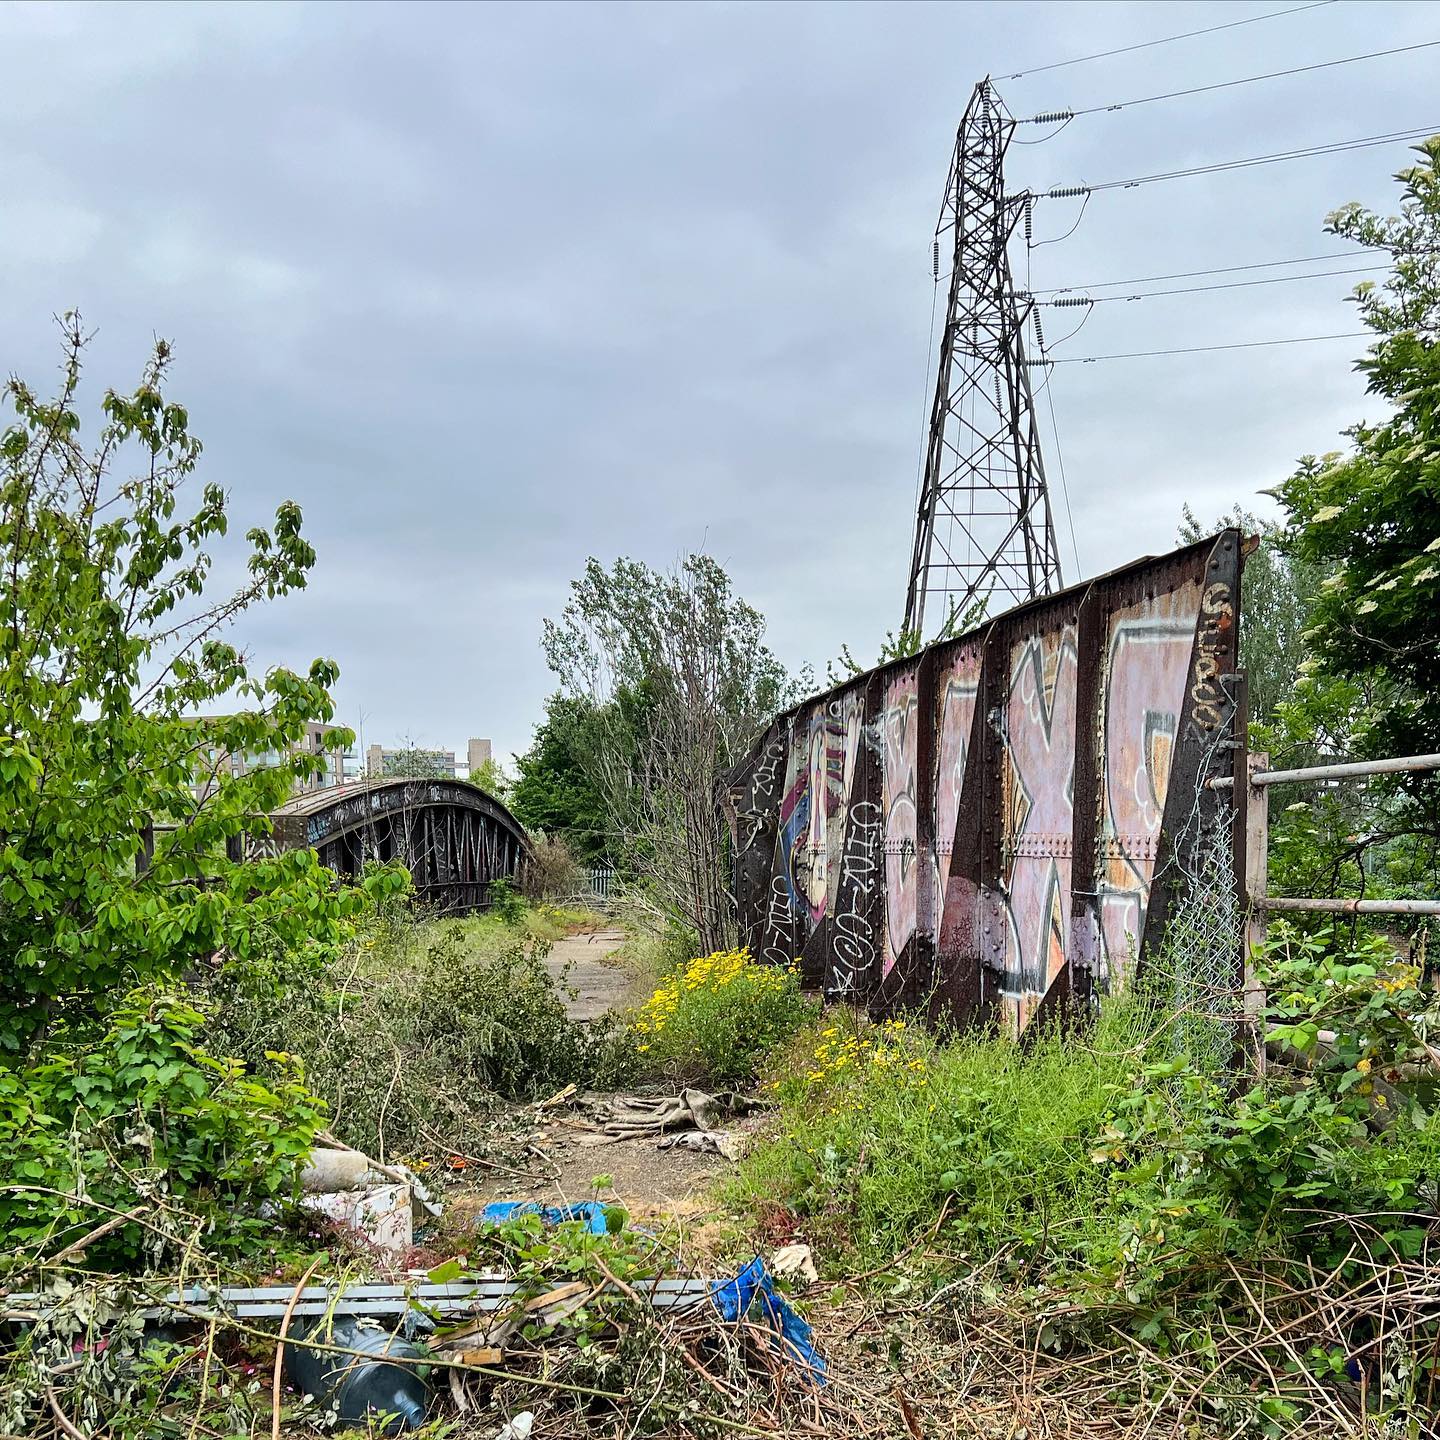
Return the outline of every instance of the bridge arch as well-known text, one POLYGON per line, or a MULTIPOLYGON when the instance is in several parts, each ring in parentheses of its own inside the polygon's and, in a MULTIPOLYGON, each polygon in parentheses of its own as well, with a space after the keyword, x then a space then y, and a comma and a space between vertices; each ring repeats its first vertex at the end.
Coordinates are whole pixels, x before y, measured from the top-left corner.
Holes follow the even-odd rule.
POLYGON ((472 784, 452 779, 391 779, 317 791, 295 797, 273 813, 270 843, 275 849, 314 848, 322 864, 346 876, 357 876, 367 861, 400 861, 410 870, 419 899, 443 913, 460 913, 488 907, 492 882, 502 877, 518 884, 532 849, 523 827, 500 801, 472 784))

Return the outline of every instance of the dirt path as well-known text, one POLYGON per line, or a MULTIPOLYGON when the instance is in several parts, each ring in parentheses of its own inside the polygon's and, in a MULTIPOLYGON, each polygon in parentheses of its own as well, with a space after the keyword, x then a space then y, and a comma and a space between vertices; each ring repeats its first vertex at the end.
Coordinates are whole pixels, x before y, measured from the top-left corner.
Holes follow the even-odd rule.
MULTIPOLYGON (((522 1198, 552 1204, 591 1198, 595 1176, 610 1176, 605 1196, 620 1199, 638 1215, 674 1214, 687 1217, 705 1208, 701 1200, 710 1182, 730 1166, 719 1157, 681 1150, 658 1151, 655 1139, 632 1139, 599 1146, 580 1144, 587 1129, 568 1108, 539 1112, 523 1106, 518 1111, 534 1124, 530 1157, 519 1165, 523 1175, 496 1173, 484 1177, 462 1204, 467 1207, 502 1198, 522 1198)), ((565 937, 554 944, 544 963, 557 984, 575 993, 566 997, 567 1013, 582 1024, 643 1000, 653 986, 651 978, 636 972, 615 956, 627 938, 619 929, 565 937)))
POLYGON ((555 943, 545 960, 546 968, 559 985, 575 992, 573 998, 567 994, 567 1012, 572 1019, 582 1022, 595 1020, 610 1010, 642 998, 646 988, 643 980, 621 962, 610 958, 623 944, 626 937, 619 929, 565 937, 555 943))

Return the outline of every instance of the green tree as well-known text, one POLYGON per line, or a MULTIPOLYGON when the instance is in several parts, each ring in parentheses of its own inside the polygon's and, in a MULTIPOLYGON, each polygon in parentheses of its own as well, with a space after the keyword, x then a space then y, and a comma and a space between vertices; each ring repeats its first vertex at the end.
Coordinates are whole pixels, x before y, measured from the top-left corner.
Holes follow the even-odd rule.
POLYGON ((559 622, 545 621, 545 654, 567 697, 588 703, 581 760, 602 798, 623 865, 638 879, 660 913, 692 927, 705 949, 721 949, 734 926, 725 871, 726 836, 714 799, 716 782, 739 758, 765 721, 789 699, 791 687, 784 668, 763 642, 765 623, 759 612, 734 593, 727 572, 709 556, 690 555, 668 574, 625 558, 607 569, 591 558, 559 622))
POLYGON ((507 800, 512 790, 514 782, 497 759, 492 756, 484 761, 482 765, 468 774, 470 782, 487 793, 503 801, 507 800))
POLYGON ((1440 172, 1440 136, 1417 147, 1422 160, 1398 174, 1403 193, 1400 216, 1381 218, 1351 203, 1328 218, 1327 230, 1364 246, 1388 249, 1395 259, 1387 281, 1357 286, 1354 303, 1377 338, 1358 367, 1367 377, 1367 390, 1393 408, 1378 425, 1362 422, 1348 432, 1354 444, 1349 453, 1306 459, 1278 493, 1290 516, 1294 553, 1331 571, 1315 601, 1309 634, 1319 671, 1373 683, 1376 694, 1353 735, 1357 753, 1402 754, 1440 749, 1440 172))
MULTIPOLYGON (((207 483, 188 512, 177 514, 183 486, 201 456, 185 410, 162 391, 171 349, 161 342, 133 393, 106 392, 96 442, 86 448, 78 402, 85 339, 76 315, 64 318, 64 366, 58 394, 46 400, 16 377, 3 388, 10 419, 0 439, 0 816, 0 1056, 34 1052, 51 1026, 93 1021, 137 984, 167 981, 220 949, 242 960, 261 945, 304 949, 336 935, 359 893, 340 889, 307 849, 243 862, 226 860, 227 843, 268 823, 263 819, 325 762, 300 748, 308 720, 330 721, 335 664, 318 659, 305 675, 279 668, 257 675, 221 632, 249 607, 302 586, 314 558, 294 503, 280 505, 272 527, 249 530, 245 579, 218 600, 207 597, 212 562, 206 546, 227 532, 227 496, 207 483), (235 778, 219 767, 223 754, 275 753, 276 764, 235 778), (142 832, 148 821, 160 821, 150 864, 142 857, 142 832), (226 715, 196 720, 224 696, 226 715)), ((335 749, 348 743, 348 732, 335 731, 324 742, 335 749)))
POLYGON ((425 779, 453 778, 453 769, 443 759, 440 751, 423 749, 408 740, 399 750, 384 753, 381 765, 382 778, 425 779))
POLYGON ((579 860, 590 865, 611 859, 607 817, 603 797, 584 758, 584 737, 591 718, 589 700, 554 694, 546 700, 545 718, 537 727, 529 750, 517 758, 518 775, 508 801, 516 817, 530 830, 564 839, 579 860))
MULTIPOLYGON (((1309 746, 1329 756, 1393 756, 1440 751, 1440 136, 1416 147, 1420 159, 1396 177, 1403 190, 1399 215, 1382 218, 1352 203, 1331 214, 1325 228, 1339 237, 1392 253, 1389 278, 1357 287, 1354 300, 1375 341, 1356 367, 1367 377, 1368 392, 1387 404, 1386 419, 1352 427, 1348 452, 1306 458, 1276 493, 1288 512, 1287 549, 1300 562, 1325 573, 1310 606, 1305 637, 1314 654, 1300 665, 1293 697, 1276 708, 1281 740, 1293 751, 1309 746)), ((1323 883, 1361 893, 1378 881, 1389 893, 1434 895, 1440 874, 1440 784, 1433 775, 1414 774, 1377 784, 1347 805, 1327 799, 1291 823, 1307 830, 1278 848, 1296 887, 1323 883)))

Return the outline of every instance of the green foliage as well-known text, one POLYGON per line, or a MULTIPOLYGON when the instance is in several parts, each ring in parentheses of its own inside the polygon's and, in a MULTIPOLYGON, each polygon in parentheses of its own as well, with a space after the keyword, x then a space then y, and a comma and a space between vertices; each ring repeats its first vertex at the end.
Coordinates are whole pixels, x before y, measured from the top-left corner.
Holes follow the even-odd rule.
POLYGON ((545 718, 537 727, 530 749, 516 760, 519 773, 508 800, 513 813, 530 832, 562 837, 584 864, 601 863, 609 858, 608 824, 603 795, 585 760, 586 729, 590 719, 590 702, 557 694, 546 699, 545 718))
POLYGON ((583 743, 571 750, 605 805, 606 828, 618 847, 617 862, 657 908, 681 918, 700 934, 702 947, 718 949, 727 942, 733 921, 726 885, 727 836, 715 800, 715 787, 771 715, 788 701, 792 689, 781 664, 763 642, 765 623, 759 612, 735 594, 725 569, 707 555, 689 555, 669 574, 623 558, 607 569, 592 557, 558 621, 545 621, 545 657, 583 724, 583 743))
POLYGON ((1419 1254, 1433 1205, 1440 1135, 1435 1109, 1436 1079, 1427 1047, 1440 1019, 1433 996, 1420 989, 1418 969, 1398 962, 1384 939, 1362 936, 1350 949, 1334 936, 1307 936, 1280 925, 1260 962, 1260 977, 1271 997, 1266 1019, 1272 1047, 1286 1055, 1267 1083, 1236 1092, 1223 1076, 1205 1073, 1182 1055, 1162 1058, 1153 1051, 1129 1083, 1114 1090, 1114 1107, 1094 1156, 1114 1174, 1112 1243, 1094 1246, 1088 1258, 1102 1278, 1148 1304, 1193 1281, 1196 1263, 1217 1265, 1242 1256, 1260 1262, 1272 1257, 1332 1268, 1357 1252, 1354 1231, 1344 1223, 1317 1223, 1317 1216, 1363 1219, 1365 1264, 1419 1254))
POLYGON ((1387 248, 1395 255, 1392 273, 1382 285, 1361 284, 1355 294, 1362 320, 1378 337, 1360 366, 1370 390, 1394 408, 1386 422, 1354 426, 1350 455, 1306 460, 1279 492, 1293 525, 1296 554, 1333 569, 1315 601, 1310 634, 1318 657, 1331 674, 1383 680, 1383 691, 1356 731, 1356 742, 1367 754, 1421 754, 1440 748, 1440 346, 1435 335, 1440 316, 1440 147, 1440 136, 1417 147, 1421 160, 1399 174, 1403 195, 1400 215, 1387 220, 1351 203, 1328 218, 1327 229, 1362 246, 1387 248))
MULTIPOLYGON (((1306 458, 1277 492, 1290 521, 1283 543, 1291 564, 1320 578, 1309 600, 1304 638, 1314 652, 1297 665, 1293 691, 1276 707, 1273 728, 1256 736, 1281 766, 1326 759, 1430 753, 1440 747, 1440 346, 1434 336, 1440 316, 1440 145, 1440 137, 1417 147, 1420 161, 1400 173, 1401 214, 1386 219, 1349 204, 1328 217, 1327 230, 1359 244, 1391 251, 1394 267, 1385 283, 1357 286, 1355 303, 1376 340, 1358 366, 1389 413, 1383 423, 1354 426, 1348 453, 1306 458)), ((1440 784, 1433 775, 1414 774, 1330 793, 1314 786, 1289 788, 1275 798, 1272 885, 1281 893, 1430 898, 1440 884, 1440 784)))
POLYGON ((166 1223, 166 1206, 174 1202, 216 1224, 206 1244, 213 1252, 242 1250, 264 1228, 254 1209, 261 1199, 289 1197, 324 1114, 303 1086, 300 1066, 279 1052, 267 1056, 273 1080, 264 1085, 235 1060, 216 1058, 201 1045, 204 1014, 186 998, 139 990, 117 1005, 98 1044, 87 1034, 53 1044, 42 1061, 19 1069, 0 1069, 0 1154, 8 1183, 0 1189, 0 1225, 13 1266, 25 1267, 57 1252, 114 1215, 136 1211, 136 1219, 97 1241, 85 1252, 88 1266, 133 1266, 178 1250, 187 1240, 166 1223))
POLYGON ((801 992, 796 970, 755 963, 744 949, 692 959, 665 978, 641 1008, 632 1024, 644 1065, 655 1073, 677 1082, 745 1083, 753 1079, 761 1057, 788 1038, 815 1012, 801 992))
POLYGON ((507 800, 514 783, 497 759, 492 756, 484 761, 482 765, 470 771, 468 778, 469 782, 493 796, 503 801, 507 800))
POLYGON ((548 938, 563 932, 563 917, 529 910, 514 896, 518 921, 494 913, 462 921, 378 922, 317 974, 296 966, 278 968, 271 983, 256 986, 225 975, 216 978, 219 1032, 235 1053, 264 1068, 267 1053, 279 1047, 302 1058, 309 1087, 328 1104, 335 1134, 378 1158, 456 1153, 483 1154, 494 1144, 490 1124, 500 1100, 543 1098, 571 1083, 621 1083, 635 1072, 633 1048, 618 1024, 579 1025, 567 1018, 564 993, 545 968, 548 938))
POLYGON ((384 778, 423 779, 453 779, 453 767, 445 761, 440 751, 421 748, 408 740, 401 749, 382 754, 381 773, 384 778))
POLYGON ((527 909, 525 900, 511 882, 503 876, 491 882, 489 888, 490 911, 501 921, 508 924, 517 924, 524 919, 527 909))
POLYGON ((854 1252, 865 1265, 896 1260, 918 1237, 929 1235, 948 1255, 988 1259, 997 1253, 1019 1266, 1036 1258, 1077 1253, 1095 1226, 1103 1226, 1106 1183, 1089 1156, 1110 1109, 1112 1088, 1122 1083, 1149 1024, 1149 1008, 1133 997, 1111 1003, 1089 1043, 1052 1032, 1032 1036, 1024 1049, 1006 1036, 971 1033, 940 1042, 904 1024, 873 1027, 837 1011, 771 1059, 768 1086, 781 1103, 779 1130, 742 1163, 738 1192, 760 1209, 778 1202, 799 1212, 809 1233, 854 1252))
MULTIPOLYGON (((228 530, 226 495, 207 484, 187 515, 177 515, 182 488, 201 456, 184 409, 162 391, 171 350, 162 341, 133 393, 106 392, 97 440, 85 449, 77 403, 84 341, 77 317, 65 321, 65 359, 59 395, 45 400, 16 378, 3 389, 13 417, 0 442, 0 815, 0 1056, 33 1052, 63 1010, 70 1019, 105 1011, 112 996, 145 981, 165 983, 219 949, 244 958, 266 937, 303 950, 336 942, 361 898, 337 887, 308 850, 236 864, 225 859, 226 842, 253 828, 326 760, 300 749, 307 721, 331 719, 334 663, 317 660, 305 676, 280 668, 258 677, 219 632, 252 605, 302 586, 314 554, 300 534, 300 511, 288 501, 277 510, 273 528, 249 530, 245 580, 217 602, 204 599, 212 563, 206 546, 228 530), (232 777, 221 756, 274 754, 275 764, 232 777), (141 830, 148 818, 174 825, 156 835, 153 863, 141 869, 141 830), (223 698, 230 715, 193 718, 223 698), (196 780, 213 781, 197 800, 196 780)), ((348 731, 327 734, 331 748, 348 744, 348 731)))

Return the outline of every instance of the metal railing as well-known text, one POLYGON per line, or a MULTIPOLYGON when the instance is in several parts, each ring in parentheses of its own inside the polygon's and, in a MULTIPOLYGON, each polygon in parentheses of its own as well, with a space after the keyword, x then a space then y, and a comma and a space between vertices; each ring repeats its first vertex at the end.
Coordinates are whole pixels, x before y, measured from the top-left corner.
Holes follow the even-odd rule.
MULTIPOLYGON (((1246 781, 1243 796, 1237 796, 1238 819, 1237 846, 1242 862, 1246 920, 1244 938, 1244 1010, 1255 1071, 1264 1072, 1265 1048, 1259 1031, 1266 997, 1255 975, 1254 955, 1268 940, 1268 915, 1280 912, 1301 912, 1349 915, 1412 915, 1440 917, 1440 899, 1367 900, 1358 898, 1274 897, 1268 894, 1269 787, 1290 782, 1350 780, 1385 774, 1414 773, 1440 770, 1440 754, 1390 758, 1279 770, 1268 770, 1269 753, 1252 751, 1244 757, 1246 781)), ((1237 777, 1216 777, 1208 782, 1211 789, 1220 790, 1234 788, 1237 777)))

